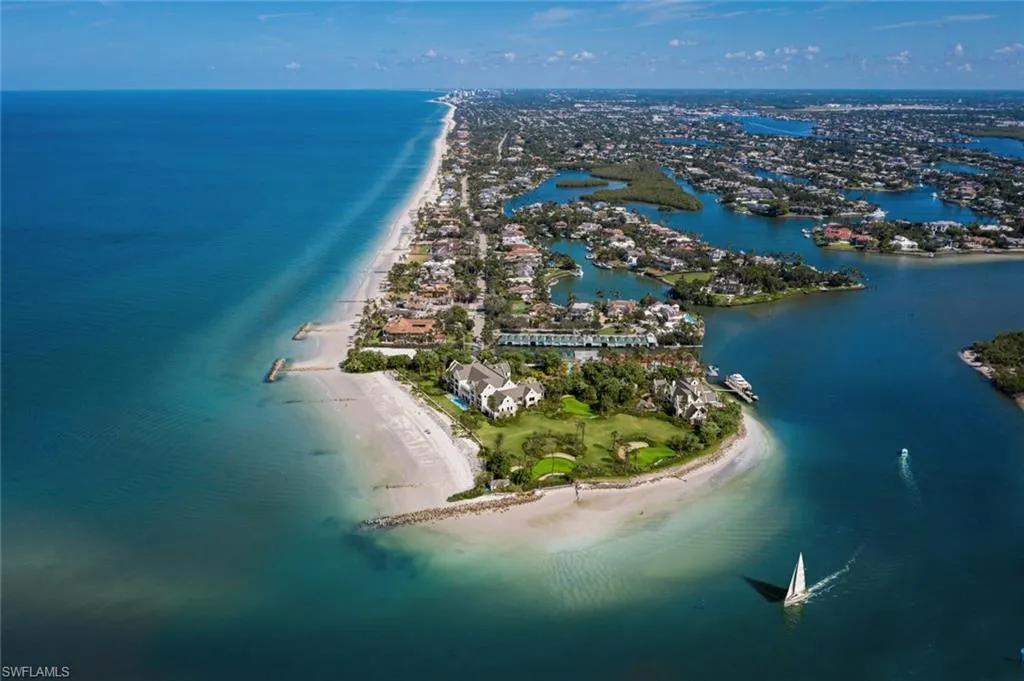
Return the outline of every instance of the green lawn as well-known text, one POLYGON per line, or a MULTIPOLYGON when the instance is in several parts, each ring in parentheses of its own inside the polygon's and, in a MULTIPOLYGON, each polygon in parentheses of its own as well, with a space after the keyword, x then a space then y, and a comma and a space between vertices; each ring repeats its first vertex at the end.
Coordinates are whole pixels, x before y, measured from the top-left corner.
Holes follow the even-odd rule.
POLYGON ((562 399, 562 409, 566 414, 582 416, 591 416, 592 414, 591 408, 585 403, 584 403, 572 396, 564 396, 562 399))
POLYGON ((516 300, 511 303, 511 310, 513 313, 520 314, 524 313, 526 310, 526 303, 521 300, 516 300))
POLYGON ((658 278, 672 286, 679 281, 694 281, 707 282, 712 278, 713 274, 709 272, 697 271, 692 272, 676 272, 664 274, 658 278))
POLYGON ((448 393, 438 384, 436 380, 428 379, 418 379, 414 385, 435 401, 440 408, 450 416, 456 420, 464 412, 448 398, 448 393))
POLYGON ((676 453, 666 445, 649 446, 639 450, 635 454, 637 463, 640 467, 645 468, 651 466, 660 460, 675 457, 676 453))
POLYGON ((629 414, 616 414, 609 417, 588 417, 566 414, 555 417, 548 417, 538 411, 532 410, 523 413, 511 423, 485 423, 476 432, 483 443, 493 447, 498 433, 504 434, 503 448, 515 457, 521 457, 523 453, 522 444, 532 433, 576 434, 577 423, 585 422, 585 452, 580 460, 595 465, 605 465, 603 460, 613 456, 610 450, 613 431, 618 433, 619 440, 635 435, 654 445, 666 442, 673 437, 686 434, 690 430, 653 416, 641 416, 629 414))
POLYGON ((851 244, 847 242, 834 242, 827 244, 824 248, 829 250, 842 251, 857 251, 856 247, 851 244))
POLYGON ((533 466, 532 475, 534 479, 539 478, 540 476, 552 473, 570 473, 575 466, 575 462, 560 458, 552 458, 548 459, 541 459, 533 466))
POLYGON ((864 285, 854 285, 856 286, 829 288, 823 289, 816 286, 788 289, 782 292, 762 293, 750 296, 734 296, 730 302, 728 295, 713 294, 713 305, 727 307, 758 304, 777 301, 789 296, 827 292, 849 291, 863 289, 864 285))

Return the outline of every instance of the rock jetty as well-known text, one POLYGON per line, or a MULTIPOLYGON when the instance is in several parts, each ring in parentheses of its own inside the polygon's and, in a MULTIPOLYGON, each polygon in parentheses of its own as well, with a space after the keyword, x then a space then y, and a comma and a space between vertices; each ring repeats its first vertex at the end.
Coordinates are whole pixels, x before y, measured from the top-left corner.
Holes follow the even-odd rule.
POLYGON ((542 498, 541 494, 534 492, 502 496, 501 498, 452 504, 448 506, 431 508, 400 514, 382 516, 359 523, 358 530, 371 530, 388 529, 407 525, 428 523, 464 515, 501 511, 538 500, 542 498))

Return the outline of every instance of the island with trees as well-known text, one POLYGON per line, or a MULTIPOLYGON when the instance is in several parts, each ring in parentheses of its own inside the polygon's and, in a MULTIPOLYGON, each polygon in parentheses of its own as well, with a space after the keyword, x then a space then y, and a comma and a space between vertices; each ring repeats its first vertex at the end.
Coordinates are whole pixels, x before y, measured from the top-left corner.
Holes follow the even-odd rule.
POLYGON ((1024 330, 1002 332, 990 341, 977 341, 961 351, 960 356, 965 362, 987 377, 998 390, 1015 399, 1018 405, 1024 408, 1024 330))
POLYGON ((565 179, 557 180, 555 184, 556 188, 565 189, 600 187, 605 187, 609 185, 609 181, 597 178, 583 178, 581 179, 565 179))
POLYGON ((703 205, 700 200, 686 191, 675 181, 667 176, 656 162, 642 160, 624 164, 596 165, 581 167, 594 177, 600 179, 626 182, 628 186, 615 189, 602 189, 581 197, 583 201, 617 203, 638 202, 690 211, 702 210, 703 205))
POLYGON ((991 126, 989 127, 981 127, 968 129, 963 132, 966 134, 975 137, 994 137, 1021 140, 1024 140, 1024 127, 1020 126, 991 126))

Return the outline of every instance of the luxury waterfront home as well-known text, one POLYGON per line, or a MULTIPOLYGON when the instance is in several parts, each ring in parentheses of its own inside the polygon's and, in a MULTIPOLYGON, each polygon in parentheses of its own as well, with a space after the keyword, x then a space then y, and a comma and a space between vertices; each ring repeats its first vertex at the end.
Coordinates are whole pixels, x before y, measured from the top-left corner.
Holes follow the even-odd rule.
POLYGON ((511 380, 511 370, 507 361, 490 364, 475 360, 467 364, 454 361, 446 368, 442 380, 446 387, 460 399, 493 419, 514 416, 521 406, 527 408, 535 405, 543 399, 544 389, 540 383, 533 381, 518 385, 511 380))

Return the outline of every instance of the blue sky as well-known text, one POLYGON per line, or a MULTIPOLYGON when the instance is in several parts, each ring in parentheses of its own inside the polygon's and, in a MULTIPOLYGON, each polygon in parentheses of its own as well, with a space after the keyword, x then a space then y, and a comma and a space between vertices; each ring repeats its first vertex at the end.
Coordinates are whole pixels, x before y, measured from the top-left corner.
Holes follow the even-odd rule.
POLYGON ((472 1, 434 2, 3 2, 1 75, 3 89, 600 87, 706 88, 1021 88, 1024 83, 1024 2, 807 2, 711 3, 694 0, 566 1, 555 3, 472 1))

